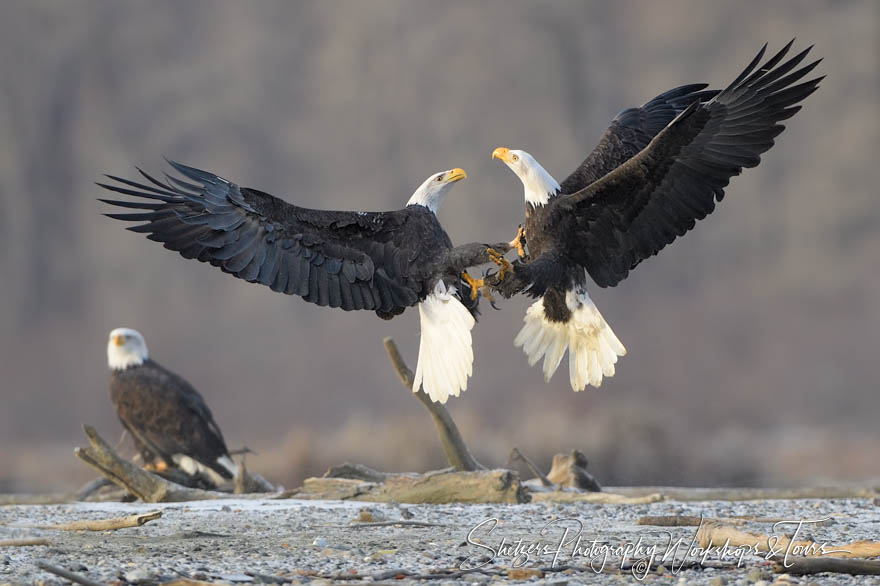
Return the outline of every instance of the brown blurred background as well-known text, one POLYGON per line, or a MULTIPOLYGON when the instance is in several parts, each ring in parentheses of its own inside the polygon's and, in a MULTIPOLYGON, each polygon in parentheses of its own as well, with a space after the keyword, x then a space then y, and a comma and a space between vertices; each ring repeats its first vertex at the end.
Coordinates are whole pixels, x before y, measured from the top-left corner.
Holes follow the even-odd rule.
POLYGON ((371 314, 324 309, 230 277, 207 265, 185 260, 102 216, 94 183, 104 172, 133 177, 135 164, 160 173, 168 156, 306 206, 347 209, 398 209, 429 173, 460 165, 470 177, 452 191, 439 216, 455 242, 509 239, 522 217, 522 189, 515 175, 489 157, 494 146, 524 147, 560 180, 582 160, 616 112, 679 84, 705 81, 718 88, 733 79, 766 40, 773 51, 797 36, 796 50, 814 42, 827 78, 758 167, 733 180, 726 199, 710 218, 610 291, 593 288, 593 297, 629 351, 602 389, 573 394, 562 371, 547 385, 512 344, 528 302, 519 298, 485 314, 475 332, 476 371, 466 394, 449 404, 476 456, 489 465, 502 465, 514 444, 545 466, 553 453, 578 447, 589 456, 592 470, 605 484, 762 485, 877 480, 880 476, 880 374, 880 204, 878 200, 878 3, 874 2, 397 2, 49 2, 5 1, 0 22, 0 331, 0 491, 70 489, 93 476, 71 456, 86 421, 114 442, 122 431, 109 402, 105 347, 108 330, 125 325, 143 331, 154 359, 188 378, 205 395, 231 447, 246 445, 257 451, 249 467, 288 485, 346 459, 388 470, 421 470, 444 465, 435 434, 421 406, 402 388, 387 360, 380 340, 393 335, 414 367, 419 337, 416 312, 385 323, 371 314))

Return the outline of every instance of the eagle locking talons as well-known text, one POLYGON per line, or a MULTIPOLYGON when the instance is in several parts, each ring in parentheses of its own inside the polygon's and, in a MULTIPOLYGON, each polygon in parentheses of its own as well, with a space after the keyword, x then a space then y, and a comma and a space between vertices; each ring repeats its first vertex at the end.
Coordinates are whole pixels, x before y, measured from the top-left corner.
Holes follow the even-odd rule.
POLYGON ((497 277, 499 282, 504 280, 508 272, 512 272, 512 264, 500 253, 492 248, 488 248, 487 251, 490 260, 500 267, 497 277))
POLYGON ((487 287, 486 281, 483 279, 473 279, 466 270, 461 275, 462 279, 470 286, 470 297, 471 301, 475 301, 479 294, 480 290, 487 287))
POLYGON ((517 252, 520 259, 527 259, 528 256, 525 249, 525 244, 526 240, 525 235, 525 231, 521 223, 518 227, 518 231, 516 236, 513 240, 508 243, 511 248, 515 248, 517 252))

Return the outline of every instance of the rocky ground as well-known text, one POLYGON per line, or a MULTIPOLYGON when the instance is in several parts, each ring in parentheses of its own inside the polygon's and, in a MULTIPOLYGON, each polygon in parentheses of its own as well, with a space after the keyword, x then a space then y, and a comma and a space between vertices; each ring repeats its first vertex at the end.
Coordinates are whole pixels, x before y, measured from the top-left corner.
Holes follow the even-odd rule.
MULTIPOLYGON (((0 584, 63 584, 67 581, 37 567, 42 561, 98 583, 149 584, 191 580, 218 583, 328 584, 387 583, 489 584, 515 582, 537 584, 738 584, 880 584, 880 577, 853 577, 827 574, 794 576, 773 573, 771 563, 756 555, 735 551, 711 553, 703 562, 682 559, 696 533, 696 527, 657 527, 637 525, 638 518, 649 515, 688 515, 721 518, 748 516, 822 522, 804 524, 797 536, 832 545, 880 537, 880 508, 867 499, 789 500, 681 502, 666 501, 642 505, 601 505, 578 503, 538 503, 519 505, 396 505, 327 501, 229 499, 165 505, 105 503, 0 507, 0 539, 44 538, 49 545, 0 547, 0 584), (65 531, 37 527, 84 519, 104 519, 156 510, 162 511, 161 518, 141 526, 110 531, 65 531), (678 544, 679 556, 647 571, 637 562, 652 550, 659 556, 678 544), (619 556, 627 544, 638 553, 619 556)), ((796 525, 774 527, 767 523, 745 523, 742 530, 780 535, 796 531, 796 525)))

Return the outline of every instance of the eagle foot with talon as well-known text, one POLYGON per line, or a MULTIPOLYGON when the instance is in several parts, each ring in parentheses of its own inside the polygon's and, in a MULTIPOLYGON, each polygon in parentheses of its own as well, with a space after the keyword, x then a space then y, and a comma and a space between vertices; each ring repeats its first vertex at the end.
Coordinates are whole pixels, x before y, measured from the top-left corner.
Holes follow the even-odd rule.
POLYGON ((488 248, 487 251, 490 260, 500 266, 497 278, 499 282, 504 280, 507 274, 513 270, 511 263, 500 253, 492 248, 488 248))
POLYGON ((520 259, 527 259, 528 255, 525 249, 526 241, 524 226, 521 223, 518 227, 518 231, 516 237, 508 243, 509 247, 516 249, 520 259))
MULTIPOLYGON (((471 301, 475 301, 477 298, 481 289, 486 289, 488 292, 487 284, 484 279, 473 279, 466 270, 461 274, 461 278, 470 286, 470 297, 471 301)), ((492 302, 494 301, 489 294, 487 297, 492 302)))

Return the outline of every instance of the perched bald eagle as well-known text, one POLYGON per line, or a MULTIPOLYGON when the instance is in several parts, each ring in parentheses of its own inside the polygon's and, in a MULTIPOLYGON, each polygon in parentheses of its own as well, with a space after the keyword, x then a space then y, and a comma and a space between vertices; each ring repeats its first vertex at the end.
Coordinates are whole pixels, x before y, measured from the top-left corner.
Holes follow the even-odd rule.
POLYGON ((193 476, 199 475, 218 485, 234 477, 237 468, 230 457, 221 432, 203 398, 187 381, 150 359, 144 338, 139 332, 128 328, 117 328, 110 332, 107 348, 108 365, 111 370, 110 388, 111 398, 121 423, 131 435, 146 466, 159 470, 169 467, 176 467, 193 476))
POLYGON ((576 392, 588 385, 600 386, 603 376, 613 376, 616 360, 627 352, 597 309, 586 291, 587 274, 601 287, 616 286, 640 262, 658 252, 714 210, 731 178, 745 167, 754 167, 785 127, 778 123, 791 117, 801 108, 795 105, 816 90, 822 77, 795 84, 817 66, 819 60, 796 70, 810 48, 782 63, 793 41, 759 67, 766 45, 742 73, 722 91, 705 90, 707 84, 687 85, 667 91, 638 108, 625 109, 612 122, 595 149, 572 174, 559 184, 533 157, 524 151, 499 148, 492 153, 516 173, 524 185, 526 212, 524 231, 512 242, 522 250, 520 236, 524 234, 530 261, 517 263, 498 288, 506 296, 522 291, 539 299, 528 310, 515 344, 523 348, 531 366, 543 357, 544 380, 549 380, 568 349, 570 384, 576 392))
POLYGON ((310 303, 350 310, 370 310, 387 320, 418 303, 421 320, 421 337, 414 391, 422 387, 433 400, 442 402, 466 389, 473 362, 471 331, 476 321, 479 282, 468 277, 465 268, 489 261, 486 245, 474 243, 455 248, 435 216, 450 187, 467 175, 458 168, 430 175, 414 193, 402 210, 382 212, 358 212, 319 210, 300 207, 254 189, 243 188, 211 173, 169 162, 187 181, 169 175, 164 183, 141 171, 148 184, 110 176, 117 184, 98 184, 106 189, 139 198, 133 201, 102 200, 109 204, 146 211, 105 214, 114 219, 143 222, 127 229, 141 233, 186 257, 209 263, 236 277, 270 287, 274 291, 300 296, 310 303))

